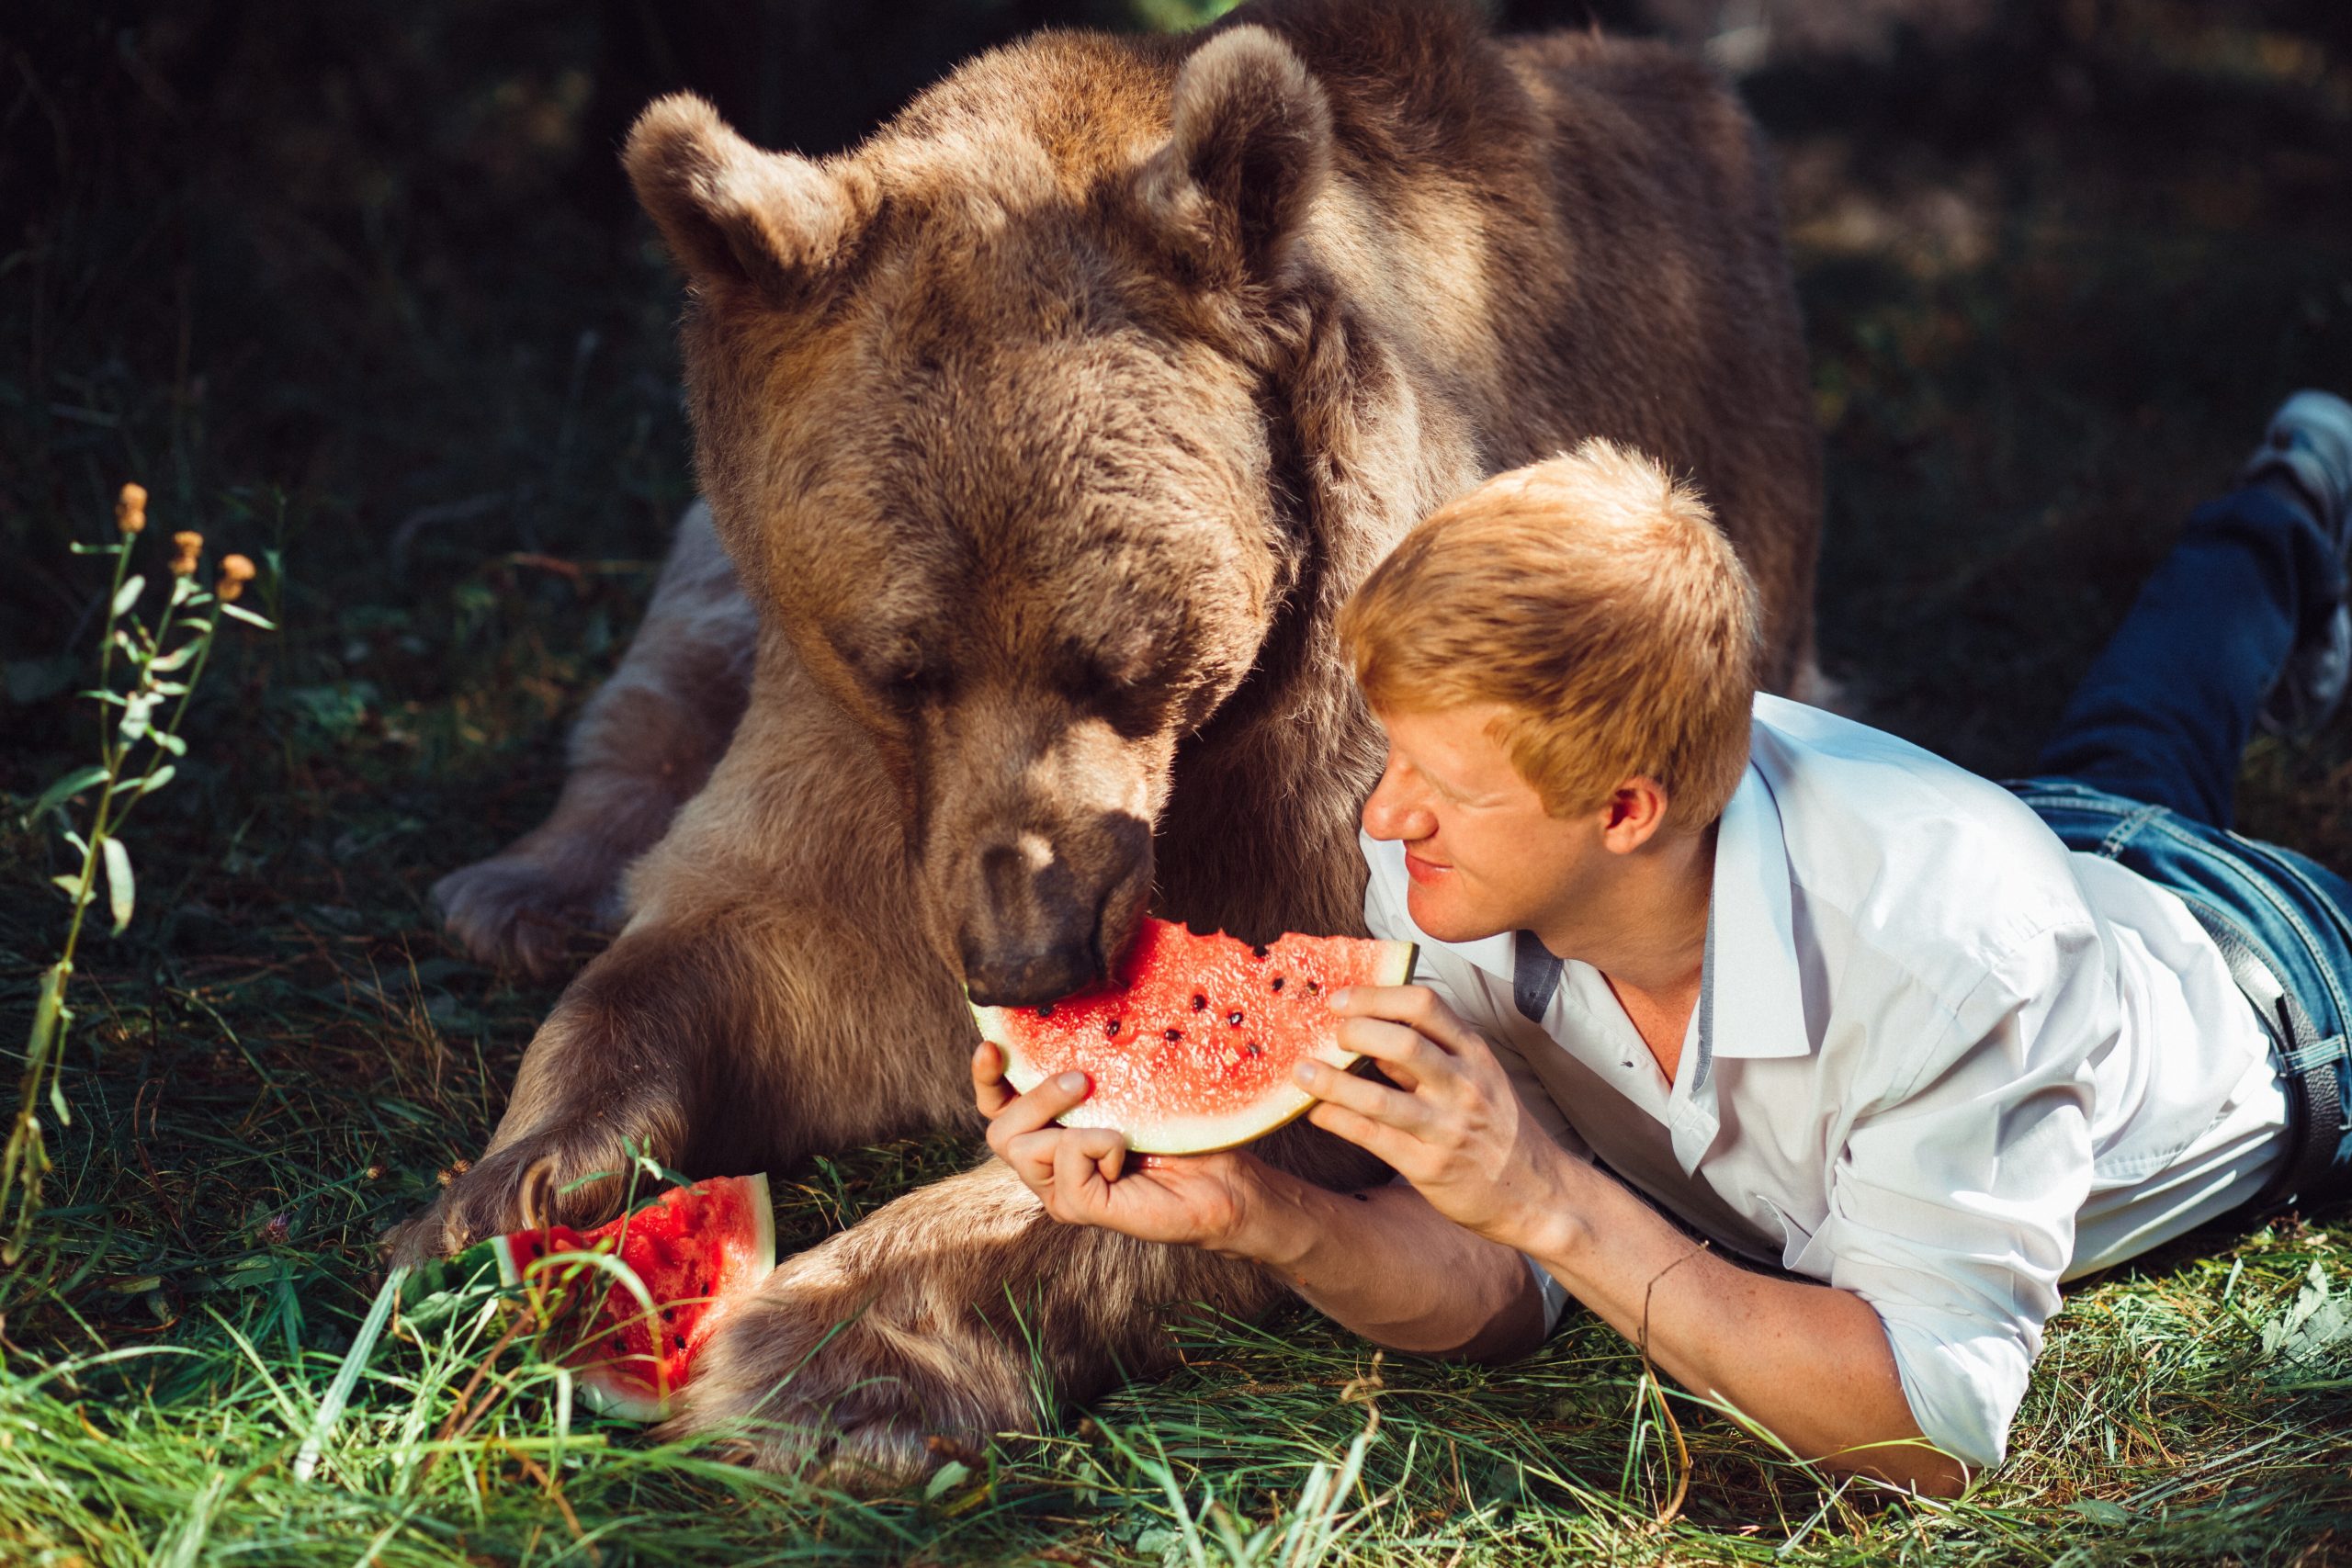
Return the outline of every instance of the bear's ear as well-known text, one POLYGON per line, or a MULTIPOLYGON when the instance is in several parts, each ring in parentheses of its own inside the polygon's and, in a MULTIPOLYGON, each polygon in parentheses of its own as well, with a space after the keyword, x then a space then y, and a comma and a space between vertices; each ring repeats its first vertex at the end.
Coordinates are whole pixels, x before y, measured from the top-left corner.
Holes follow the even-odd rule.
POLYGON ((865 188, 804 157, 759 150, 728 127, 709 102, 689 93, 657 99, 641 114, 628 136, 622 160, 638 197, 658 226, 674 257, 698 286, 725 281, 750 283, 781 302, 796 301, 848 246, 871 209, 865 188))
POLYGON ((1141 170, 1137 192, 1148 220, 1164 239, 1213 275, 1235 270, 1263 281, 1279 274, 1288 244, 1328 175, 1331 157, 1331 118, 1324 92, 1287 44, 1261 26, 1239 26, 1222 32, 1197 49, 1182 65, 1172 90, 1171 139, 1141 170))

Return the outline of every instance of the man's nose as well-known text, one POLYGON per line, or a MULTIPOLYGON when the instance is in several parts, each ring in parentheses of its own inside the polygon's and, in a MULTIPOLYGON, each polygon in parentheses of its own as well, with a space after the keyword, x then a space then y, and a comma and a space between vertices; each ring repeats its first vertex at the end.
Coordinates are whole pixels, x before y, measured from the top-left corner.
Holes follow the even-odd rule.
POLYGON ((1385 772, 1364 804, 1361 818, 1366 832, 1375 840, 1409 841, 1429 837, 1436 829, 1435 816, 1392 772, 1385 772))

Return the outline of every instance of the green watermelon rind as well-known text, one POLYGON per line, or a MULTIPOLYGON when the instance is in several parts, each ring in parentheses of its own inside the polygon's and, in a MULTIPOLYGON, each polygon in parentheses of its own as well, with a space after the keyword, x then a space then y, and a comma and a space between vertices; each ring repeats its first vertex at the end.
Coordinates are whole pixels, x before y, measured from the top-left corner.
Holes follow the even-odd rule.
MULTIPOLYGON (((1241 1146, 1260 1140, 1306 1114, 1317 1099, 1295 1085, 1283 1084, 1280 1090, 1245 1111, 1222 1117, 1196 1116, 1166 1118, 1148 1127, 1123 1129, 1131 1152, 1171 1156, 1208 1154, 1241 1146)), ((1021 1042, 1004 1021, 1021 1010, 969 1004, 982 1038, 999 1048, 1004 1057, 1005 1077, 1017 1093, 1026 1093, 1044 1080, 1045 1075, 1030 1067, 1021 1055, 1021 1042)), ((1418 942, 1383 940, 1378 944, 1385 964, 1360 985, 1398 986, 1409 984, 1418 957, 1418 942)), ((1073 1129, 1112 1126, 1110 1119, 1082 1104, 1059 1119, 1059 1124, 1073 1129)), ((1362 1059, 1361 1055, 1331 1045, 1310 1053, 1317 1059, 1344 1072, 1362 1059)))
MULTIPOLYGON (((639 1424, 651 1424, 668 1418, 670 1400, 649 1390, 642 1377, 618 1371, 608 1363, 592 1363, 572 1371, 584 1404, 599 1414, 639 1424)), ((763 1172, 742 1177, 717 1179, 738 1191, 753 1218, 751 1252, 753 1263, 742 1271, 753 1282, 766 1278, 775 1266, 775 1218, 768 1179, 763 1172)), ((493 1237, 490 1243, 503 1285, 511 1288, 523 1283, 523 1270, 518 1265, 508 1235, 493 1237)), ((707 1331, 730 1303, 714 1299, 700 1321, 707 1331)))

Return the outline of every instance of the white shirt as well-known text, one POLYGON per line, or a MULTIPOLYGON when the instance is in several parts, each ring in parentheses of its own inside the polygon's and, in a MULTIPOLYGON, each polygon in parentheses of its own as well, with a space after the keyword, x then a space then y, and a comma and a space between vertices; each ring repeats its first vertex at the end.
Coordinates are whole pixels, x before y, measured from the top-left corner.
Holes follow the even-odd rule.
MULTIPOLYGON (((1366 840, 1368 925, 1375 935, 1423 943, 1417 975, 1493 1042, 1528 1107, 1566 1148, 1592 1157, 1724 1248, 1860 1294, 1883 1318, 1914 1416, 1929 1440, 1973 1466, 1997 1463, 2062 1281, 2146 1250, 2252 1198, 2286 1153, 2286 1102, 2267 1036, 2211 940, 2176 895, 2100 857, 2072 853, 2008 792, 1900 739, 1815 709, 1762 695, 1755 703, 1750 766, 1720 820, 1702 992, 1670 1085, 1598 970, 1574 959, 1554 970, 1531 937, 1433 942, 1410 921, 1401 845, 1366 840), (1558 980, 1532 1021, 1514 998, 1522 941, 1539 978, 1558 980)), ((1549 1329, 1566 1294, 1539 1267, 1549 1329)))

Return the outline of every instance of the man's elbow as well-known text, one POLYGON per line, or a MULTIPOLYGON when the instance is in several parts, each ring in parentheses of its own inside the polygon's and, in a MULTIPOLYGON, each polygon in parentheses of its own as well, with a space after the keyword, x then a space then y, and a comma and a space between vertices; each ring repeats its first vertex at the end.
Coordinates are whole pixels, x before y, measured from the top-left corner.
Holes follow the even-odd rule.
POLYGON ((1442 1359, 1487 1366, 1504 1365, 1525 1358, 1541 1345, 1545 1335, 1541 1297, 1532 1287, 1510 1297, 1474 1335, 1458 1346, 1442 1352, 1442 1359))
POLYGON ((1465 1334, 1461 1319, 1429 1318, 1382 1325, 1355 1324, 1356 1331, 1385 1350, 1435 1359, 1496 1367, 1521 1359, 1539 1347, 1544 1336, 1541 1302, 1531 1289, 1524 1298, 1510 1298, 1465 1334))
POLYGON ((1970 1478, 1967 1471, 1956 1461, 1948 1461, 1945 1467, 1919 1479, 1913 1489, 1924 1495, 1946 1500, 1958 1498, 1966 1489, 1970 1478))
POLYGON ((1865 1448, 1826 1457, 1822 1462, 1825 1469, 1861 1474, 1925 1496, 1941 1499, 1958 1498, 1965 1490, 1972 1476, 1965 1463, 1913 1438, 1895 1446, 1865 1448))

